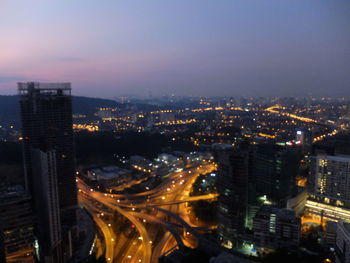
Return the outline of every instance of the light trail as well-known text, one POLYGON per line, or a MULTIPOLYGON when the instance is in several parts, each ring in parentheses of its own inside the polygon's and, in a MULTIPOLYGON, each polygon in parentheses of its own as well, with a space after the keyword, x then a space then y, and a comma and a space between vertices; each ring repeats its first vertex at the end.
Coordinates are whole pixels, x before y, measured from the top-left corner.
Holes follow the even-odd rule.
POLYGON ((79 200, 80 204, 86 208, 90 213, 93 218, 94 221, 101 231, 102 231, 104 238, 106 246, 106 250, 105 257, 107 262, 113 262, 114 256, 114 241, 116 240, 116 236, 114 232, 112 230, 101 218, 96 215, 96 208, 90 204, 86 197, 85 197, 81 194, 79 194, 79 200))
POLYGON ((133 223, 140 234, 142 238, 143 242, 142 243, 144 253, 142 262, 146 263, 150 262, 151 256, 151 243, 146 230, 142 223, 141 223, 133 216, 115 204, 115 199, 112 198, 104 195, 103 193, 95 191, 91 191, 87 185, 81 180, 78 180, 78 185, 79 189, 84 189, 87 194, 91 197, 106 206, 114 210, 125 217, 131 222, 133 223))
POLYGON ((289 113, 283 112, 281 112, 274 109, 285 109, 285 108, 278 104, 275 105, 270 107, 264 110, 271 113, 275 113, 280 115, 282 116, 286 116, 295 119, 305 122, 308 122, 317 123, 317 121, 310 118, 304 117, 289 113))
MULTIPOLYGON (((198 196, 189 196, 190 190, 197 177, 201 174, 209 173, 216 169, 215 163, 204 163, 188 168, 181 172, 176 172, 169 174, 166 180, 153 189, 148 191, 136 194, 119 194, 103 193, 92 189, 81 180, 77 179, 78 188, 81 195, 85 194, 88 197, 95 202, 99 203, 123 216, 134 225, 139 234, 138 238, 130 239, 126 238, 126 242, 132 245, 124 247, 126 250, 118 252, 118 262, 143 262, 147 263, 154 262, 166 248, 173 246, 176 239, 179 246, 183 246, 183 241, 188 245, 190 240, 183 240, 188 238, 185 236, 181 237, 182 233, 178 233, 177 228, 168 222, 169 215, 157 212, 157 207, 169 206, 170 215, 175 215, 180 217, 183 221, 179 220, 182 226, 196 227, 196 225, 189 224, 189 218, 185 216, 186 209, 184 204, 188 202, 194 202, 200 200, 213 200, 217 198, 217 194, 210 194, 198 196), (153 235, 161 235, 161 241, 156 243, 152 254, 152 247, 153 243, 146 228, 146 223, 152 223, 154 230, 153 235), (170 234, 165 235, 163 229, 155 227, 158 225, 166 228, 170 234), (137 246, 134 245, 142 241, 141 245, 137 246), (138 209, 148 209, 145 211, 138 209), (187 219, 183 220, 182 217, 187 219)), ((120 249, 124 249, 122 245, 120 249)))
MULTIPOLYGON (((282 116, 286 116, 295 119, 305 122, 320 124, 323 124, 321 123, 320 123, 316 120, 310 118, 304 117, 289 113, 281 112, 274 109, 285 109, 285 107, 283 107, 280 105, 276 104, 276 105, 270 107, 264 110, 266 111, 277 114, 282 116)), ((314 138, 313 139, 313 143, 318 142, 323 140, 327 137, 329 136, 333 136, 340 133, 340 129, 336 128, 334 128, 335 126, 333 125, 333 130, 324 134, 318 136, 314 138)))

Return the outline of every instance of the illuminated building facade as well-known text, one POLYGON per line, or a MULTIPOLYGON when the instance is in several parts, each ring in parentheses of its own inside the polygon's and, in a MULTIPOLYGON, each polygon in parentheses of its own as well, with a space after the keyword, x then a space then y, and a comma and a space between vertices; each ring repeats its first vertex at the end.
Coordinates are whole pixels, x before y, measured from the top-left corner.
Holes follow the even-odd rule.
POLYGON ((312 139, 312 133, 308 129, 302 128, 298 128, 296 131, 295 141, 295 145, 300 147, 300 148, 304 154, 305 154, 311 151, 312 139))
POLYGON ((309 181, 309 193, 320 196, 325 198, 325 203, 330 203, 333 201, 339 201, 336 203, 340 205, 345 202, 348 203, 350 202, 350 156, 322 156, 320 155, 313 158, 312 161, 310 176, 309 181))
POLYGON ((295 216, 295 212, 291 210, 284 209, 280 209, 275 207, 269 206, 262 206, 258 211, 255 216, 253 220, 254 245, 260 250, 265 251, 274 250, 282 248, 295 248, 299 245, 300 219, 295 216))
POLYGON ((8 262, 13 262, 30 263, 34 262, 34 245, 33 220, 30 197, 22 192, 12 191, 8 191, 0 193, 0 209, 1 227, 0 225, 1 233, 1 238, 3 242, 3 246, 2 249, 6 257, 8 262))
POLYGON ((325 155, 320 155, 312 158, 311 163, 311 168, 308 183, 309 196, 305 205, 306 213, 318 217, 320 224, 324 225, 326 221, 335 221, 342 220, 345 222, 350 222, 350 156, 340 155, 333 156, 325 155))
POLYGON ((296 142, 298 142, 303 145, 305 142, 305 135, 304 131, 300 130, 297 130, 296 135, 296 142))

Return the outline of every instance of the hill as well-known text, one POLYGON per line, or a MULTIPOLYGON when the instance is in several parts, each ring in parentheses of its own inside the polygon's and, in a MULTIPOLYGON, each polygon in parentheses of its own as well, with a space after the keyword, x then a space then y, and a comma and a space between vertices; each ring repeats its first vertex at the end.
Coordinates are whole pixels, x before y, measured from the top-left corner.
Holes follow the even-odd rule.
MULTIPOLYGON (((112 100, 104 99, 83 97, 77 96, 73 96, 72 102, 73 104, 73 113, 86 114, 90 115, 96 112, 96 108, 103 107, 123 107, 123 105, 112 100)), ((9 124, 17 126, 19 123, 19 104, 17 95, 12 95, 8 96, 0 95, 0 125, 9 125, 9 124)))

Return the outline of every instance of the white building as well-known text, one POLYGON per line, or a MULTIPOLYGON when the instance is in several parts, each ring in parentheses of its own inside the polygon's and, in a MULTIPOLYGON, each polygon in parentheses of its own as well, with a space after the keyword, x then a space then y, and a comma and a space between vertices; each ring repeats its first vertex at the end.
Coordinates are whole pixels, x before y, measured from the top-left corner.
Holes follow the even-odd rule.
POLYGON ((103 167, 91 169, 87 171, 87 175, 89 179, 97 182, 100 186, 108 188, 109 187, 113 187, 118 186, 131 181, 132 179, 131 173, 128 169, 123 169, 117 166, 107 166, 103 167))
POLYGON ((312 194, 321 196, 325 198, 325 203, 329 203, 333 201, 346 202, 350 202, 350 156, 342 155, 337 155, 335 156, 315 156, 312 160, 311 170, 310 174, 309 183, 309 192, 312 194))

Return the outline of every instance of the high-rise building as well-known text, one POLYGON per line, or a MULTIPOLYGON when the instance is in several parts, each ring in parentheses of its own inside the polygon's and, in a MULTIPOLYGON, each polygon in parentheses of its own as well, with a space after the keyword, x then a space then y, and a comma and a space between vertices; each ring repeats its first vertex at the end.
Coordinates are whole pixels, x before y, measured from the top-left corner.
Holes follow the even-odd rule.
POLYGON ((214 155, 215 159, 218 164, 218 185, 217 185, 219 194, 218 219, 218 238, 220 243, 229 248, 236 246, 237 238, 243 231, 245 227, 245 223, 248 197, 249 156, 249 152, 245 150, 237 149, 229 145, 222 145, 214 145, 214 155))
POLYGON ((305 135, 304 131, 300 130, 297 130, 296 133, 296 137, 295 139, 298 144, 304 144, 305 142, 305 135))
POLYGON ((350 156, 342 155, 319 155, 311 157, 311 164, 308 185, 309 194, 305 206, 305 212, 311 215, 319 220, 321 224, 325 223, 327 221, 337 221, 342 220, 348 223, 350 222, 350 156))
POLYGON ((33 188, 36 193, 36 198, 35 202, 37 214, 37 225, 38 223, 37 235, 40 246, 40 255, 44 262, 60 263, 63 262, 62 239, 60 213, 57 178, 56 159, 55 150, 41 149, 32 149, 33 173, 37 177, 33 184, 33 188))
POLYGON ((60 209, 63 210, 68 210, 77 206, 77 198, 75 178, 75 157, 73 140, 71 88, 69 83, 18 83, 19 90, 21 111, 22 127, 22 136, 24 139, 24 156, 27 188, 30 190, 33 183, 33 179, 31 157, 31 150, 41 146, 43 141, 55 150, 56 154, 56 161, 60 209))
POLYGON ((337 223, 336 240, 335 248, 336 256, 336 263, 350 263, 350 225, 349 223, 345 223, 341 221, 337 223))
POLYGON ((325 199, 323 200, 327 203, 337 202, 335 201, 350 203, 350 156, 342 155, 331 156, 325 155, 320 155, 312 158, 309 182, 308 181, 309 192, 312 194, 325 199))
POLYGON ((30 197, 21 191, 13 190, 9 191, 0 192, 0 207, 1 229, 0 238, 2 241, 2 250, 7 258, 7 262, 13 262, 30 263, 34 262, 34 245, 33 222, 33 216, 31 206, 31 201, 30 197))
POLYGON ((295 248, 299 245, 300 229, 300 219, 295 217, 295 212, 291 210, 284 209, 280 209, 275 207, 269 206, 262 206, 258 211, 255 216, 253 220, 254 246, 263 252, 265 251, 276 250, 282 248, 295 248))
POLYGON ((299 147, 302 153, 306 154, 311 152, 312 144, 312 133, 308 129, 302 128, 298 128, 296 131, 295 141, 295 145, 299 147))
POLYGON ((299 154, 297 150, 293 148, 289 149, 288 148, 273 144, 261 144, 252 146, 249 149, 250 154, 249 169, 249 179, 248 204, 246 222, 246 226, 248 229, 252 229, 253 218, 261 205, 273 205, 280 208, 286 208, 288 199, 295 196, 297 189, 295 185, 295 181, 298 173, 299 165, 299 154))
POLYGON ((282 208, 286 206, 288 198, 291 197, 295 184, 295 180, 298 173, 299 161, 298 153, 293 149, 287 149, 281 146, 269 144, 262 144, 257 146, 254 152, 254 162, 252 166, 252 182, 257 196, 261 198, 265 198, 270 201, 275 205, 282 208))
POLYGON ((45 258, 55 258, 53 262, 60 262, 60 244, 63 244, 63 253, 65 260, 71 256, 71 233, 75 233, 76 221, 77 195, 75 176, 75 157, 73 140, 71 87, 69 83, 41 83, 29 82, 18 84, 22 125, 23 149, 26 189, 32 196, 34 210, 38 220, 35 228, 38 236, 40 251, 45 258), (60 234, 62 230, 62 239, 60 234))
POLYGON ((230 145, 214 145, 213 148, 215 159, 218 164, 218 190, 219 194, 218 203, 218 239, 221 244, 229 248, 238 248, 246 238, 246 229, 252 229, 253 225, 253 218, 262 205, 273 205, 280 208, 286 207, 287 201, 293 194, 294 187, 299 165, 298 151, 291 150, 277 145, 266 144, 251 146, 241 143, 238 147, 233 147, 230 145))
POLYGON ((297 145, 300 144, 300 145, 309 146, 312 142, 312 133, 308 129, 302 128, 298 128, 296 131, 295 141, 297 145))

